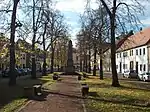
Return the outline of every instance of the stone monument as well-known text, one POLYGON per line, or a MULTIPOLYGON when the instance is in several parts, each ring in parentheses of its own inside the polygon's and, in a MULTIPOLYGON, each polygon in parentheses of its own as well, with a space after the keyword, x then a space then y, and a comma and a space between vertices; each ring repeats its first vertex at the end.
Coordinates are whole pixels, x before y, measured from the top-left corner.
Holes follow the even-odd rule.
POLYGON ((70 40, 68 44, 68 49, 67 60, 66 73, 70 74, 75 72, 74 69, 73 58, 73 54, 72 41, 70 40))

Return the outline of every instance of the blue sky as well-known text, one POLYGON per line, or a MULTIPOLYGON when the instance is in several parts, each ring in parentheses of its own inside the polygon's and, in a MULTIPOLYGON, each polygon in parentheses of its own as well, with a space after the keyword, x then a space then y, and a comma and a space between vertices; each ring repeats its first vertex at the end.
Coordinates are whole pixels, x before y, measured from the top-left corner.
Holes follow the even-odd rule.
MULTIPOLYGON (((79 19, 81 18, 78 16, 84 12, 84 9, 86 4, 86 0, 57 0, 56 7, 56 9, 60 10, 64 15, 66 19, 65 21, 69 24, 70 24, 71 28, 71 30, 72 40, 74 41, 76 37, 75 36, 78 31, 79 31, 80 27, 79 19)), ((144 26, 142 27, 149 27, 150 25, 150 10, 147 9, 150 7, 150 3, 148 4, 145 2, 143 2, 141 3, 145 5, 145 14, 146 15, 142 16, 139 17, 144 26)), ((92 8, 96 8, 97 6, 97 5, 94 1, 96 0, 93 0, 92 4, 91 5, 92 8)), ((126 0, 130 2, 129 3, 132 1, 128 0, 126 0)))

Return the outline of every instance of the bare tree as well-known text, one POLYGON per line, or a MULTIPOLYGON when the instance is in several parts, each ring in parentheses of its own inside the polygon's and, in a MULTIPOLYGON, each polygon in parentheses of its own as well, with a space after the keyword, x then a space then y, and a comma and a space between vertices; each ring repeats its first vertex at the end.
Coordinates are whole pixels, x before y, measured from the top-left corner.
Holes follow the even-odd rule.
POLYGON ((129 24, 133 26, 133 24, 137 23, 138 19, 136 15, 139 13, 143 13, 142 7, 140 1, 134 0, 132 0, 130 4, 126 1, 124 0, 120 1, 114 0, 111 2, 108 0, 109 1, 99 0, 105 8, 109 16, 110 24, 111 40, 111 59, 112 75, 112 86, 116 86, 114 87, 120 86, 118 79, 118 77, 116 69, 116 57, 115 55, 116 51, 115 36, 116 32, 116 28, 119 28, 119 24, 123 30, 127 27, 124 24, 125 21, 128 21, 129 24), (122 9, 124 10, 121 10, 122 9))
MULTIPOLYGON (((82 31, 83 34, 81 35, 86 36, 84 37, 88 40, 88 44, 89 46, 87 47, 92 48, 93 48, 94 63, 93 72, 93 76, 97 75, 96 74, 97 64, 97 55, 98 53, 101 54, 100 57, 101 57, 102 53, 99 53, 102 51, 103 43, 107 38, 108 40, 108 36, 106 36, 106 30, 107 32, 109 27, 107 23, 108 19, 107 21, 107 14, 103 7, 99 7, 98 9, 94 10, 89 10, 89 9, 85 11, 84 16, 85 16, 81 22, 82 22, 82 27, 83 27, 81 31, 82 31)), ((100 74, 100 79, 103 79, 103 74, 102 61, 101 59, 100 67, 101 67, 100 71, 101 75, 100 74)), ((89 54, 91 55, 91 52, 89 48, 89 54)), ((89 58, 90 60, 90 57, 89 58)))
POLYGON ((15 71, 15 36, 16 22, 16 16, 17 6, 19 2, 19 0, 15 0, 12 2, 14 2, 12 15, 11 20, 11 27, 10 42, 10 48, 9 46, 10 52, 10 70, 9 74, 10 76, 9 85, 15 85, 16 83, 16 75, 17 75, 15 71))

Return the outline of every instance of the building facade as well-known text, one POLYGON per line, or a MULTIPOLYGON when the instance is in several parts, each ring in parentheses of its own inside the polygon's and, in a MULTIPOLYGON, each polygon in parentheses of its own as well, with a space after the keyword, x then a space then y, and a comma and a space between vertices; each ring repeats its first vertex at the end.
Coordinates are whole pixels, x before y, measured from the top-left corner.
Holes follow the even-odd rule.
POLYGON ((138 32, 133 35, 129 36, 124 42, 117 50, 116 55, 116 64, 117 72, 120 73, 124 73, 126 71, 130 70, 134 70, 138 73, 140 74, 146 72, 150 71, 149 64, 150 66, 150 46, 149 48, 150 42, 150 28, 147 28, 138 32))

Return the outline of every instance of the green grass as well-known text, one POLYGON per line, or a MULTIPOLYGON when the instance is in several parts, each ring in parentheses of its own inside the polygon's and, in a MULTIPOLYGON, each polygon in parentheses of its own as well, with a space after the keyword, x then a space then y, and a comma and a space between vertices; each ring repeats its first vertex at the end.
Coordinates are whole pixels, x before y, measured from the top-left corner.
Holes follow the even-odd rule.
POLYGON ((44 88, 50 88, 50 85, 55 82, 52 79, 52 75, 47 75, 49 76, 44 76, 40 78, 34 79, 36 80, 31 80, 33 79, 28 78, 17 80, 17 85, 13 87, 9 87, 7 83, 8 82, 0 82, 0 112, 13 112, 18 109, 28 101, 28 99, 23 97, 23 88, 26 87, 31 87, 35 84, 42 83, 44 88))
POLYGON ((143 85, 139 87, 136 84, 130 83, 124 80, 121 80, 120 82, 122 86, 117 88, 118 87, 111 87, 111 79, 107 79, 101 80, 100 81, 98 77, 90 76, 85 80, 81 82, 83 83, 87 83, 89 86, 89 95, 87 100, 86 101, 86 107, 88 108, 88 112, 135 112, 150 112, 150 107, 148 106, 150 103, 150 90, 146 90, 145 88, 141 88, 144 86, 143 85))

